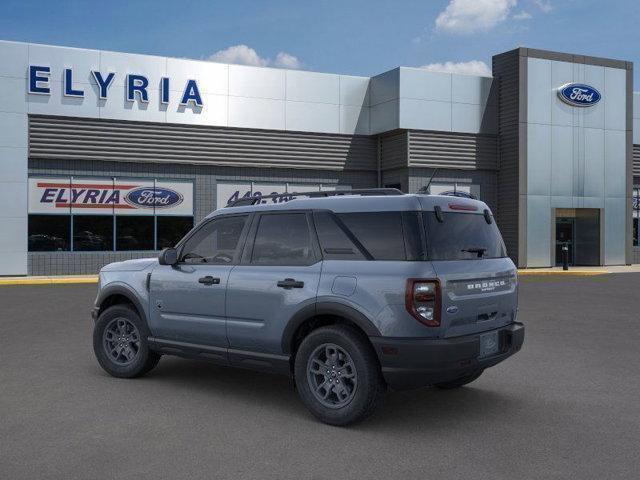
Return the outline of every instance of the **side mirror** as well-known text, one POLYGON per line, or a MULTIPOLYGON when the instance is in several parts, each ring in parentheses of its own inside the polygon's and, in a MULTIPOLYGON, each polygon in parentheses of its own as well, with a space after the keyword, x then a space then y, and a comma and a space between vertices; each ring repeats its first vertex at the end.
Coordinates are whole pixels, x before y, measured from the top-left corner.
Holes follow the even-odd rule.
POLYGON ((162 250, 159 256, 159 265, 168 265, 172 266, 178 264, 178 254, 176 248, 166 248, 162 250))

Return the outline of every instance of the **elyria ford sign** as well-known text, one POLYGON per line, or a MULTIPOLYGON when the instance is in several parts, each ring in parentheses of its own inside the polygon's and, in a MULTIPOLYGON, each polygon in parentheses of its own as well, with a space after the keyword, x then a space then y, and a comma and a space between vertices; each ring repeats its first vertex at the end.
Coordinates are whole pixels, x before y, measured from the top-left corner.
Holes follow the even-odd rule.
POLYGON ((55 178, 39 177, 29 177, 29 213, 48 214, 89 214, 144 215, 149 213, 159 215, 193 215, 193 182, 175 181, 167 182, 153 181, 129 181, 125 179, 72 179, 68 177, 55 178))
MULTIPOLYGON (((160 104, 169 104, 170 92, 170 79, 166 77, 161 77, 159 85, 150 85, 149 79, 144 75, 128 73, 125 80, 125 97, 128 102, 139 101, 145 103, 149 103, 149 94, 151 90, 158 91, 160 104)), ((28 90, 29 94, 51 95, 51 70, 49 66, 29 65, 28 90)), ((203 106, 202 98, 196 80, 187 80, 184 85, 180 86, 182 92, 180 105, 185 106, 193 105, 199 107, 203 106)), ((104 100, 108 98, 110 88, 116 76, 115 72, 90 71, 97 86, 99 99, 104 100)), ((74 70, 66 67, 63 72, 62 93, 66 97, 84 98, 86 92, 77 85, 74 85, 74 70)))
POLYGON ((600 101, 601 95, 598 90, 588 85, 576 83, 569 83, 558 88, 557 93, 560 99, 564 102, 570 105, 580 107, 586 107, 595 105, 600 101))

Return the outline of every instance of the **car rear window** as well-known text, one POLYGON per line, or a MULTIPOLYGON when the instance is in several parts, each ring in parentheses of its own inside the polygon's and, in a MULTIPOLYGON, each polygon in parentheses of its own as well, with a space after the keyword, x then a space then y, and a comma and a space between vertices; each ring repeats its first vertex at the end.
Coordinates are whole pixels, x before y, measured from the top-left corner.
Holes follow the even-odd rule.
POLYGON ((483 214, 460 213, 454 212, 442 212, 442 222, 437 219, 435 212, 424 212, 423 217, 426 231, 428 255, 430 260, 462 260, 484 258, 501 258, 507 256, 503 240, 494 220, 488 224, 483 214))

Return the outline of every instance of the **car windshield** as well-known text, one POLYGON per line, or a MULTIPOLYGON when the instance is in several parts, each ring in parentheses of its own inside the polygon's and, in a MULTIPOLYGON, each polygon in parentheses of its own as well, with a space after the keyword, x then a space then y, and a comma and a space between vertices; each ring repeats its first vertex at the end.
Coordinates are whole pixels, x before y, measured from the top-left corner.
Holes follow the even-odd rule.
POLYGON ((441 222, 434 212, 424 212, 424 221, 426 232, 429 260, 459 260, 497 258, 506 257, 506 250, 500 233, 492 216, 491 223, 487 223, 484 215, 480 214, 445 212, 441 212, 441 222))

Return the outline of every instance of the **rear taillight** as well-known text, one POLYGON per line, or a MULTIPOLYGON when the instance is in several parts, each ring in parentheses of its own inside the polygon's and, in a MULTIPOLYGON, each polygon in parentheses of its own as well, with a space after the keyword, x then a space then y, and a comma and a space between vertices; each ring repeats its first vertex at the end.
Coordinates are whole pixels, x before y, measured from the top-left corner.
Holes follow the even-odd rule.
POLYGON ((436 327, 440 326, 441 309, 441 293, 439 281, 435 280, 409 279, 406 286, 405 301, 407 311, 420 322, 430 327, 436 327))

